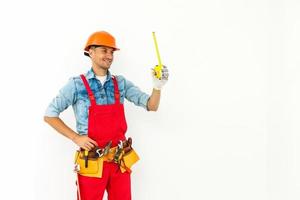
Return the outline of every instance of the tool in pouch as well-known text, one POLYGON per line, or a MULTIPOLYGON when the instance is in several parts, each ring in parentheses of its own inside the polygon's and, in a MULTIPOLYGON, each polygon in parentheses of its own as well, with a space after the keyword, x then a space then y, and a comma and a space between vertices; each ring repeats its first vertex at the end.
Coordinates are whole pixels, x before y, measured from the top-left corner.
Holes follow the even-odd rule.
POLYGON ((155 34, 155 32, 152 32, 154 42, 156 51, 156 53, 158 60, 158 65, 155 66, 153 70, 154 70, 155 74, 155 77, 159 79, 163 78, 162 77, 162 70, 163 66, 161 60, 159 51, 157 41, 155 34))
POLYGON ((139 160, 138 156, 131 146, 132 144, 132 139, 128 137, 128 140, 119 142, 118 146, 111 148, 111 141, 103 148, 96 147, 90 151, 81 150, 77 150, 75 154, 75 167, 74 171, 84 176, 102 178, 103 162, 105 161, 110 162, 114 162, 119 165, 121 172, 123 173, 126 171, 131 172, 130 168, 139 160))

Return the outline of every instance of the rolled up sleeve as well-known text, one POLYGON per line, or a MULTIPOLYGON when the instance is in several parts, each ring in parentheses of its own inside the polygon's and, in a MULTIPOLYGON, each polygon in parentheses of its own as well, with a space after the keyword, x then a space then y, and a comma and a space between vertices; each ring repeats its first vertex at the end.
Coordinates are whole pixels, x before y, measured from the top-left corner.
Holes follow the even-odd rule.
POLYGON ((128 101, 133 103, 137 106, 139 106, 147 110, 147 104, 150 96, 144 92, 142 91, 130 81, 125 79, 125 78, 121 76, 122 79, 124 79, 125 87, 125 97, 128 101))
POLYGON ((73 78, 70 78, 68 82, 64 87, 60 89, 58 94, 51 102, 47 108, 44 116, 53 117, 58 117, 62 111, 63 112, 66 109, 76 101, 76 88, 75 83, 73 78))

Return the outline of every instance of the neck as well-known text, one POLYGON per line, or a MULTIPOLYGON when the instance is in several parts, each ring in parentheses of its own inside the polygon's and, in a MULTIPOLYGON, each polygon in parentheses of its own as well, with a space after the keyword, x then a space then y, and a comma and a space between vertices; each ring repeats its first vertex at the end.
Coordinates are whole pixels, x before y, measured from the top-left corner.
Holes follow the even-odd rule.
POLYGON ((99 76, 103 76, 107 75, 108 69, 104 69, 99 67, 95 67, 93 64, 92 68, 95 74, 95 75, 99 76))

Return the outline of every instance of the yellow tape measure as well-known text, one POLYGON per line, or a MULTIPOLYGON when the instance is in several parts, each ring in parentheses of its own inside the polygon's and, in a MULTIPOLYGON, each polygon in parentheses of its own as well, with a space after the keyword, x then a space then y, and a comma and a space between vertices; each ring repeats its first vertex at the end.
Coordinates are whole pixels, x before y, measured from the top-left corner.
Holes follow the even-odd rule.
POLYGON ((162 75, 162 67, 163 67, 160 56, 159 52, 156 38, 155 33, 156 32, 152 32, 155 45, 157 57, 158 59, 158 65, 154 67, 154 70, 156 74, 154 75, 159 79, 161 79, 162 75))

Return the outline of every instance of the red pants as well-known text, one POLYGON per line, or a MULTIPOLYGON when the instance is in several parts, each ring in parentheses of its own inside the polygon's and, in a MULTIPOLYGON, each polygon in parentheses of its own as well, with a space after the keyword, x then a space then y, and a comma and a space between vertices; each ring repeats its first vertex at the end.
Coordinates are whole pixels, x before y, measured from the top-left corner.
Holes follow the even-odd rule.
POLYGON ((103 171, 102 178, 85 177, 85 176, 78 175, 79 186, 80 190, 81 200, 102 200, 105 190, 107 190, 108 196, 108 200, 131 200, 130 173, 126 172, 122 173, 120 170, 118 165, 112 162, 109 163, 104 161, 103 166, 103 171))
MULTIPOLYGON (((114 85, 114 89, 115 103, 113 104, 98 105, 94 95, 85 76, 81 75, 82 80, 86 88, 91 104, 88 113, 88 136, 98 143, 99 147, 103 148, 109 141, 113 141, 112 146, 116 146, 120 140, 124 140, 127 127, 127 125, 124 113, 124 108, 120 99, 120 95, 116 78, 112 77, 114 85)), ((128 172, 122 173, 120 170, 118 165, 112 162, 104 162, 103 165, 102 178, 95 178, 78 175, 79 192, 81 199, 79 197, 78 200, 102 200, 105 190, 107 190, 108 196, 108 200, 131 200, 130 175, 128 172)))

